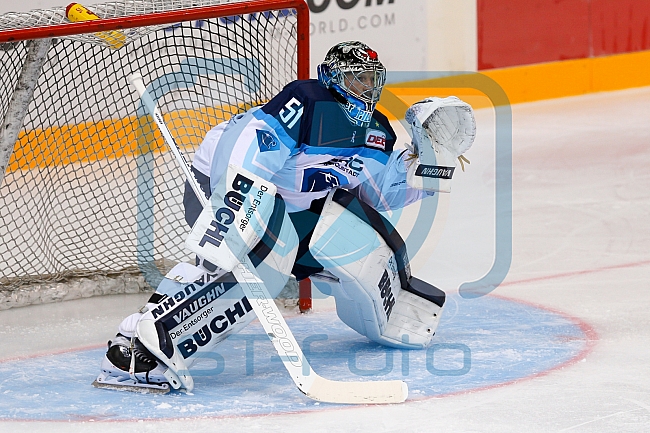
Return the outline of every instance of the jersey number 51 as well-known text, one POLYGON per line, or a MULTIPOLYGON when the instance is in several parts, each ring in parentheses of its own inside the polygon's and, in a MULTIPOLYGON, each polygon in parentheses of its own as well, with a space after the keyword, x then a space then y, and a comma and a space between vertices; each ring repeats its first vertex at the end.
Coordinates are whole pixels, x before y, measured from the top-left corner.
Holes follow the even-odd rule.
POLYGON ((285 107, 280 110, 279 115, 282 121, 286 124, 288 129, 293 128, 298 121, 302 115, 303 111, 303 107, 300 101, 293 97, 285 106, 285 107), (296 106, 296 108, 293 107, 296 106))

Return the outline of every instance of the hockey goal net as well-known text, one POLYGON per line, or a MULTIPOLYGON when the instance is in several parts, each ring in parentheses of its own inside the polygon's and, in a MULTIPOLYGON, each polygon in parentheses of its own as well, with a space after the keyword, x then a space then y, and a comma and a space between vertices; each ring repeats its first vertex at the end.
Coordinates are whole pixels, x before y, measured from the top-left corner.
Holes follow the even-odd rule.
POLYGON ((177 262, 193 260, 182 244, 189 230, 182 212, 183 175, 126 79, 136 71, 142 74, 169 127, 189 159, 209 128, 237 113, 270 99, 290 80, 309 77, 308 12, 305 1, 275 0, 254 1, 202 0, 127 0, 84 6, 101 19, 71 23, 66 7, 0 16, 0 118, 4 119, 0 133, 0 292, 14 294, 32 286, 49 287, 58 282, 92 279, 91 294, 109 293, 125 285, 155 286, 166 270, 177 262))

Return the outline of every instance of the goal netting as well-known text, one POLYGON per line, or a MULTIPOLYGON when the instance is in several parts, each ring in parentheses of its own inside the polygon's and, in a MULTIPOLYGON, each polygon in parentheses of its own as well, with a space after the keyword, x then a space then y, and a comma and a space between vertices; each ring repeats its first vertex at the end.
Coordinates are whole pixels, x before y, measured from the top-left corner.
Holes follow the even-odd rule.
MULTIPOLYGON (((156 127, 145 112, 126 77, 137 71, 142 74, 170 129, 190 160, 206 132, 218 123, 271 98, 290 81, 299 77, 299 45, 305 43, 303 17, 296 1, 132 0, 85 6, 102 19, 70 24, 65 7, 0 16, 0 79, 0 179, 0 296, 0 304, 39 302, 17 296, 43 296, 43 289, 89 281, 82 296, 155 287, 168 268, 181 261, 194 260, 182 245, 189 230, 182 211, 183 175, 164 143, 156 127), (36 286, 41 293, 28 294, 36 286)), ((307 78, 303 61, 301 78, 307 78)))

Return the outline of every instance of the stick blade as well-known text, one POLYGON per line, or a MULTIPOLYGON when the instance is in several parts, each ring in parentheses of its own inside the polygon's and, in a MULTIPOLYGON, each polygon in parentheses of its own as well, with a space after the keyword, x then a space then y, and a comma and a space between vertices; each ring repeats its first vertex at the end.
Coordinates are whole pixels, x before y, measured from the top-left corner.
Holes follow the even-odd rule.
POLYGON ((382 404, 401 403, 405 401, 408 395, 408 387, 406 383, 400 380, 386 381, 352 382, 346 382, 332 381, 321 377, 317 377, 313 384, 305 394, 310 398, 318 401, 343 404, 382 404))

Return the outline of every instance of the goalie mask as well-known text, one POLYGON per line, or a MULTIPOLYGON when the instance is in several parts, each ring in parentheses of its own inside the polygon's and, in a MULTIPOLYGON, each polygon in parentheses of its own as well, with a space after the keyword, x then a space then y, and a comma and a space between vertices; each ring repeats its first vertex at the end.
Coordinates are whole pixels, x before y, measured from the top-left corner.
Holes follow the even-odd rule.
POLYGON ((353 124, 362 127, 368 127, 385 82, 386 73, 383 64, 379 61, 377 53, 365 44, 355 41, 339 43, 329 50, 322 64, 318 66, 318 80, 326 87, 335 91, 338 97, 339 103, 349 119, 353 124))

